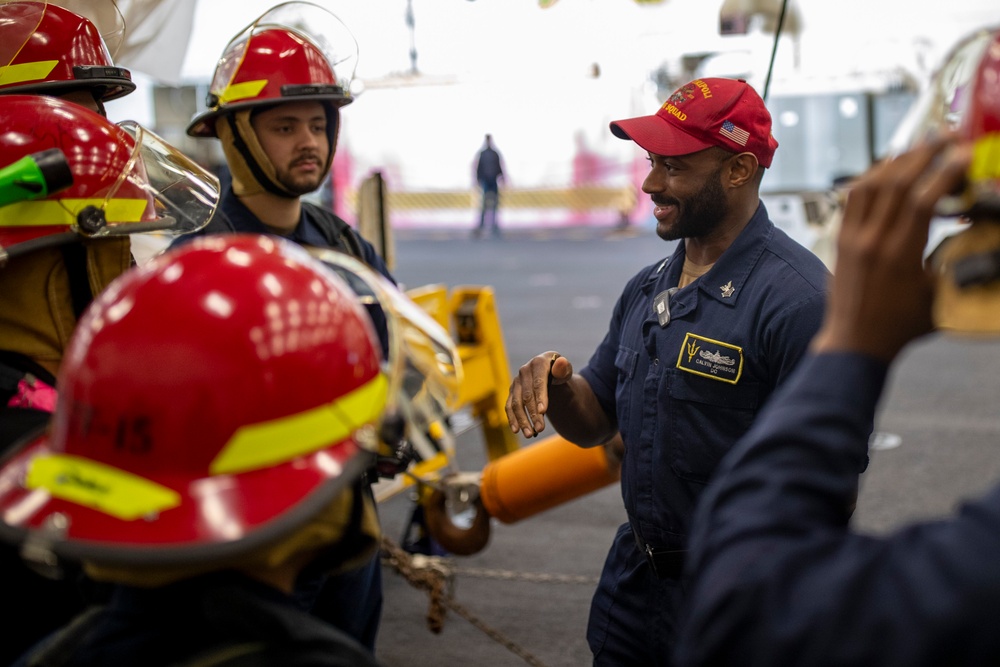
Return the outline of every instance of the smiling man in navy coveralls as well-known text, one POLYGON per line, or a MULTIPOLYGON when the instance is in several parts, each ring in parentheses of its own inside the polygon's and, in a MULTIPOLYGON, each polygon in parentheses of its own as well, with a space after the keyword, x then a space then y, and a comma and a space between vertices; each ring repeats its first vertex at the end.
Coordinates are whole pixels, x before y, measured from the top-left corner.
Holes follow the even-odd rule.
POLYGON ((593 600, 587 634, 596 665, 669 665, 683 589, 680 578, 693 506, 720 459, 751 424, 762 405, 801 359, 822 318, 828 273, 821 261, 770 223, 758 193, 761 178, 777 146, 764 102, 745 81, 712 78, 690 82, 677 90, 655 115, 611 123, 612 133, 634 141, 648 153, 651 169, 641 188, 653 200, 658 236, 668 241, 683 239, 671 257, 643 269, 628 283, 613 312, 608 333, 582 372, 574 373, 571 361, 550 350, 523 365, 511 388, 506 408, 512 428, 531 438, 544 429, 544 414, 560 434, 581 446, 602 445, 620 431, 623 440, 622 491, 629 520, 617 532, 593 600))

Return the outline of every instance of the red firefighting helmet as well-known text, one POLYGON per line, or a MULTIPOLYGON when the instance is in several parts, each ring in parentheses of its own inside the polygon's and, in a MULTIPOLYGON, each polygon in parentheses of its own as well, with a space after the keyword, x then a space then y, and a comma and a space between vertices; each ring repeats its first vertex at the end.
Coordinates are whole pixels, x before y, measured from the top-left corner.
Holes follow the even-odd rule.
POLYGON ((233 234, 205 236, 161 255, 116 279, 97 299, 78 325, 59 373, 59 398, 50 433, 17 449, 0 471, 0 532, 7 540, 24 543, 23 551, 115 565, 188 565, 225 560, 262 548, 295 531, 352 484, 371 463, 376 422, 386 402, 387 381, 381 369, 378 339, 364 309, 343 281, 291 241, 265 235, 233 234))
POLYGON ((350 87, 358 57, 357 43, 350 31, 336 16, 319 6, 304 2, 288 2, 274 7, 254 21, 227 45, 217 65, 208 96, 206 111, 195 117, 187 129, 189 136, 216 137, 215 122, 219 116, 239 110, 291 101, 319 100, 337 109, 352 102, 350 87))
MULTIPOLYGON (((97 101, 109 101, 131 93, 135 88, 129 70, 115 66, 105 40, 93 21, 80 14, 53 3, 20 0, 0 3, 0 94, 31 94, 59 95, 78 90, 92 90, 97 101)), ((91 13, 121 18, 114 3, 90 2, 91 13)), ((122 22, 104 20, 109 25, 107 38, 120 40, 122 22)), ((76 9, 84 4, 76 2, 72 8, 76 9)))
POLYGON ((1000 160, 998 156, 1000 138, 1000 26, 978 29, 960 40, 936 71, 929 85, 912 106, 890 142, 889 154, 899 154, 931 135, 944 130, 956 131, 964 138, 975 142, 975 161, 969 173, 969 188, 962 196, 945 200, 940 207, 941 215, 959 215, 967 212, 974 204, 1000 209, 1000 160))
POLYGON ((967 107, 960 124, 960 131, 964 137, 975 142, 974 159, 969 172, 968 204, 970 209, 981 208, 989 210, 996 218, 1000 219, 1000 26, 988 31, 989 36, 982 39, 988 43, 981 57, 970 89, 967 107))
POLYGON ((31 154, 53 149, 61 149, 72 175, 72 185, 42 198, 19 201, 0 207, 0 264, 8 256, 85 237, 111 236, 153 231, 175 234, 194 231, 206 225, 214 212, 218 199, 218 179, 173 149, 155 134, 132 122, 116 125, 84 107, 52 97, 13 94, 0 101, 0 167, 6 167, 31 154))
POLYGON ((936 326, 945 331, 979 334, 1000 334, 1000 26, 977 30, 963 38, 952 50, 935 73, 929 86, 914 105, 891 142, 890 152, 901 152, 932 134, 944 130, 957 132, 960 137, 973 143, 973 159, 963 192, 940 200, 928 247, 929 265, 937 281, 933 311, 936 326))

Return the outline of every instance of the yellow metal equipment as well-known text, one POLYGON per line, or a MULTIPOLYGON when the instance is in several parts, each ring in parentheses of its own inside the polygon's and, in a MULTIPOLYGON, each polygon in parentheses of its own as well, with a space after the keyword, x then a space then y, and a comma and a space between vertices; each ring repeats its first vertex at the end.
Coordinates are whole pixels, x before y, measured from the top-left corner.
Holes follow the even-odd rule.
POLYGON ((504 408, 511 380, 507 357, 493 290, 482 286, 459 286, 450 290, 443 284, 434 284, 406 291, 409 297, 454 336, 462 366, 462 379, 452 410, 469 408, 482 428, 489 461, 480 473, 458 473, 445 451, 415 463, 406 474, 381 483, 376 489, 376 499, 383 500, 414 484, 417 477, 427 483, 419 488, 419 500, 424 506, 428 531, 449 553, 468 556, 485 548, 490 535, 490 517, 512 524, 611 484, 620 478, 617 462, 609 463, 605 447, 581 448, 555 434, 527 447, 521 447, 517 435, 509 429, 504 408), (458 527, 450 520, 453 513, 473 508, 476 513, 470 526, 458 527))
MULTIPOLYGON (((463 368, 463 381, 452 411, 468 407, 481 426, 489 460, 497 459, 520 448, 517 436, 508 428, 504 406, 511 381, 504 342, 492 288, 479 286, 459 286, 449 291, 444 284, 433 284, 406 291, 409 297, 454 336, 463 368)), ((379 482, 374 489, 376 499, 381 502, 412 486, 416 478, 434 482, 449 471, 449 456, 444 450, 436 455, 413 464, 407 474, 379 482)), ((421 489, 421 497, 427 496, 427 489, 421 489)))
POLYGON ((454 333, 463 367, 463 379, 456 408, 470 406, 473 415, 482 425, 489 460, 493 460, 519 448, 518 438, 508 426, 504 407, 511 381, 503 335, 492 288, 480 286, 457 286, 449 293, 445 285, 431 285, 407 291, 408 296, 427 311, 444 327, 454 333))

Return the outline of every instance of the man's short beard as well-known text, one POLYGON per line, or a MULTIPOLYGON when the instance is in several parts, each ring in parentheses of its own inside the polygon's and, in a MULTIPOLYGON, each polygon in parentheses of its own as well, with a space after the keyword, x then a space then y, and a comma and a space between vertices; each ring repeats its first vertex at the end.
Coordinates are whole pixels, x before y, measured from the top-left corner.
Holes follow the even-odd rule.
POLYGON ((281 186, 290 192, 300 196, 306 195, 316 191, 321 187, 328 174, 324 174, 316 179, 315 184, 305 184, 302 180, 296 181, 283 174, 278 174, 277 179, 281 186))
POLYGON ((722 165, 710 175, 701 189, 683 203, 684 209, 679 209, 679 216, 674 226, 658 234, 663 240, 672 241, 688 238, 703 238, 714 232, 723 222, 729 211, 729 205, 721 183, 722 165))

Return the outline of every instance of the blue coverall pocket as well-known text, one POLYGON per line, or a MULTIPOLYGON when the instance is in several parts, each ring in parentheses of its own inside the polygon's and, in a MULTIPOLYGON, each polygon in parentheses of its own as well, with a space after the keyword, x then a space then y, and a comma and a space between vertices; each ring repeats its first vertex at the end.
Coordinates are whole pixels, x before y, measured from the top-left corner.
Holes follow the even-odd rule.
POLYGON ((752 424, 760 402, 761 387, 759 383, 743 380, 734 385, 685 373, 669 373, 665 378, 669 385, 664 405, 659 405, 670 417, 669 443, 668 456, 672 470, 679 477, 701 483, 706 482, 723 457, 752 424))

